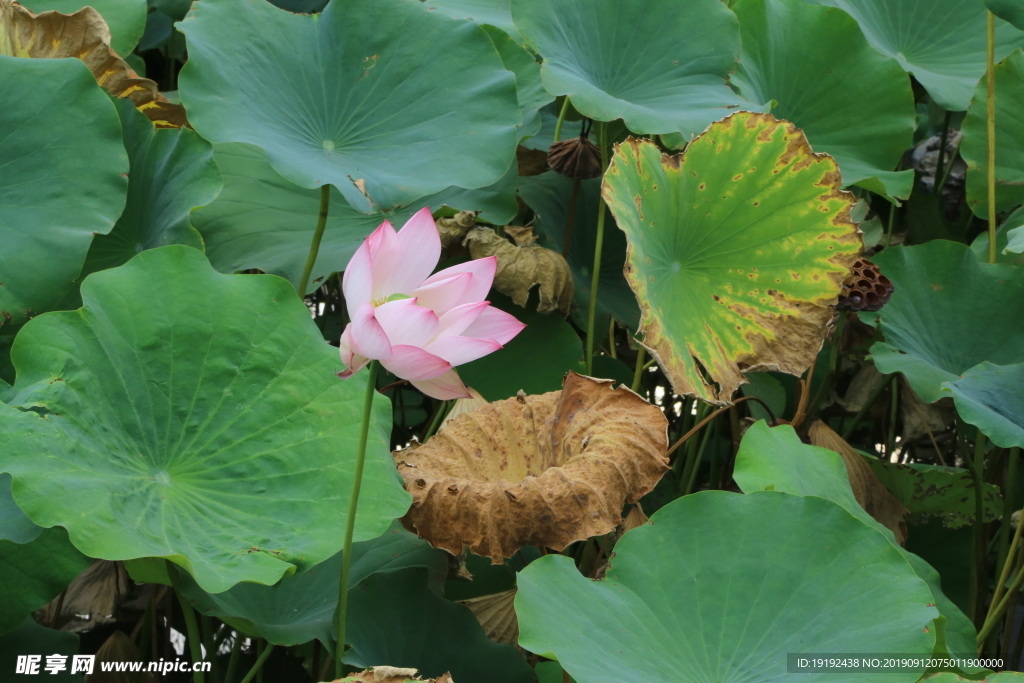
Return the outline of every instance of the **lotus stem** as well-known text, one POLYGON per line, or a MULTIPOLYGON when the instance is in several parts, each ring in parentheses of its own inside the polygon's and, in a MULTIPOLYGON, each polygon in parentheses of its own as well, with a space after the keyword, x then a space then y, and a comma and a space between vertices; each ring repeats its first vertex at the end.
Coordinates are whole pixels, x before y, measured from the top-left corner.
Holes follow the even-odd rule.
POLYGON ((257 675, 262 670, 262 666, 269 657, 275 648, 274 644, 268 642, 258 657, 253 666, 241 681, 240 683, 250 683, 257 675))
POLYGON ((223 683, 232 683, 236 671, 240 660, 241 646, 244 639, 243 635, 239 632, 235 630, 235 639, 232 646, 226 671, 224 676, 223 683))
MULTIPOLYGON (((197 664, 203 661, 202 653, 201 638, 198 625, 194 611, 191 605, 180 589, 180 577, 170 561, 165 560, 167 572, 181 608, 186 626, 187 639, 193 664, 197 664)), ((200 665, 199 670, 194 672, 194 683, 205 683, 205 673, 200 665)))
POLYGON ((337 641, 335 657, 335 670, 336 678, 342 678, 344 665, 346 620, 349 576, 351 563, 351 554, 357 509, 364 466, 372 406, 376 385, 376 378, 379 365, 378 361, 372 360, 369 366, 363 409, 357 457, 347 516, 342 556, 337 614, 337 641))
MULTIPOLYGON (((1011 569, 1016 562, 1017 549, 1019 544, 1024 523, 1019 523, 1015 531, 1004 561, 1002 565, 1002 570, 998 580, 995 584, 992 598, 985 621, 989 622, 992 618, 996 607, 1003 595, 1003 591, 1010 574, 1011 569)), ((1003 523, 1005 529, 1009 528, 1012 511, 1006 506, 1004 510, 1003 523)), ((1008 479, 1008 491, 1011 490, 1013 481, 1008 479)))
POLYGON ((996 158, 995 101, 995 15, 989 10, 987 17, 987 105, 986 113, 987 125, 987 188, 988 210, 988 263, 996 263, 996 166, 996 158))
POLYGON ((645 357, 646 351, 645 347, 641 346, 638 351, 635 367, 633 381, 630 389, 634 392, 638 392, 642 381, 642 375, 645 368, 645 357))
POLYGON ((968 615, 977 626, 980 617, 979 608, 982 599, 981 590, 981 581, 985 574, 984 564, 985 554, 985 547, 983 535, 984 527, 984 505, 982 496, 983 492, 984 474, 979 465, 977 454, 984 455, 984 437, 978 429, 976 446, 976 456, 972 458, 967 445, 966 423, 957 416, 957 437, 961 455, 968 469, 974 487, 975 509, 975 518, 973 522, 972 546, 973 554, 970 570, 968 604, 968 615))
POLYGON ((1013 549, 1016 545, 1019 532, 1014 535, 1014 542, 1010 544, 1010 521, 1016 508, 1014 497, 1017 474, 1020 447, 1012 447, 1009 451, 1004 482, 1005 492, 1003 499, 1002 522, 998 534, 998 546, 999 550, 997 562, 997 566, 1002 566, 1009 556, 1013 554, 1013 549))
MULTIPOLYGON (((586 375, 592 375, 596 309, 603 247, 606 206, 603 195, 599 195, 597 225, 591 281, 586 341, 586 375)), ((608 165, 607 134, 607 127, 605 122, 598 122, 598 134, 602 160, 602 169, 606 169, 608 165)))
POLYGON ((566 95, 563 102, 556 124, 553 138, 553 142, 556 142, 560 141, 561 130, 570 104, 570 99, 568 95, 566 95))
POLYGON ((321 185, 321 190, 318 220, 313 237, 310 248, 297 291, 300 298, 304 298, 314 265, 316 261, 327 221, 330 198, 330 184, 321 185))

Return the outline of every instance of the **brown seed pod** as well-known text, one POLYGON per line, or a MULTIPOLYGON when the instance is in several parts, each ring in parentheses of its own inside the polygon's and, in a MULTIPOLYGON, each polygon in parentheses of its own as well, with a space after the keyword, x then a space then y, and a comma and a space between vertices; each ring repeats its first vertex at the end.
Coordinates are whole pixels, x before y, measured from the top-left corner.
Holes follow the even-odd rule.
POLYGON ((880 272, 877 266, 865 259, 861 258, 856 261, 852 267, 851 274, 844 283, 843 288, 836 305, 836 309, 859 311, 879 311, 889 300, 894 290, 892 282, 880 272))
POLYGON ((549 149, 547 158, 549 166, 557 172, 565 176, 576 179, 589 179, 598 177, 602 175, 601 153, 598 147, 588 140, 587 134, 583 133, 578 137, 553 143, 549 149))

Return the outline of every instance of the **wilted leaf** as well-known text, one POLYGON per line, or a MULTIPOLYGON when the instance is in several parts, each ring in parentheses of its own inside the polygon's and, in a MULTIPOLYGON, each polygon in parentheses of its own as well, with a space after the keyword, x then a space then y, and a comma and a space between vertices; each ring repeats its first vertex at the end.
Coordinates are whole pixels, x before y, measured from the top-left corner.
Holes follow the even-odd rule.
POLYGON ((527 247, 514 245, 488 228, 477 227, 469 231, 463 242, 474 259, 492 256, 497 256, 497 269, 493 287, 510 296, 517 305, 525 306, 529 298, 529 292, 535 285, 539 285, 540 298, 537 310, 542 313, 558 312, 563 316, 568 315, 573 297, 573 280, 565 259, 558 253, 542 247, 532 246, 527 247))
POLYGON ((488 403, 487 399, 472 387, 468 387, 470 393, 472 398, 464 398, 456 400, 454 404, 442 423, 442 427, 450 422, 456 417, 462 414, 470 412, 484 406, 488 403))
POLYGON ((861 249, 860 237, 849 217, 853 196, 840 190, 840 173, 831 157, 814 154, 800 130, 767 114, 741 112, 713 124, 679 156, 667 157, 652 143, 630 138, 618 146, 604 180, 603 193, 629 244, 625 273, 641 307, 643 341, 670 379, 677 394, 694 395, 711 402, 727 403, 743 380, 743 372, 770 370, 801 375, 817 356, 840 289, 861 249))
MULTIPOLYGON (((897 464, 876 458, 864 459, 890 492, 914 515, 936 515, 950 528, 958 528, 972 523, 975 517, 974 482, 966 469, 918 464, 897 464)), ((1002 503, 998 487, 983 482, 983 499, 984 521, 989 522, 1001 515, 1002 503)))
POLYGON ((57 616, 61 623, 72 621, 76 622, 72 627, 62 626, 63 630, 82 631, 88 630, 97 625, 115 621, 114 612, 128 590, 128 576, 122 563, 103 560, 95 560, 69 584, 62 599, 59 597, 49 604, 56 610, 56 603, 62 603, 61 614, 57 616))
POLYGON ((470 609, 476 617, 488 638, 496 642, 513 645, 517 645, 519 632, 518 623, 514 608, 516 589, 512 589, 495 594, 482 596, 465 600, 459 601, 463 605, 470 609))
POLYGON ((907 537, 907 528, 904 519, 909 511, 885 487, 859 453, 838 434, 822 421, 817 419, 809 428, 809 434, 812 445, 833 451, 841 456, 847 471, 851 487, 858 504, 877 521, 892 531, 898 543, 903 546, 907 537))
POLYGON ((146 672, 114 671, 107 671, 103 665, 114 662, 141 662, 145 661, 138 648, 128 636, 119 630, 115 630, 97 650, 94 668, 95 673, 89 676, 90 683, 156 683, 157 679, 153 674, 146 672))
POLYGON ((0 0, 0 54, 26 58, 77 58, 86 64, 100 85, 113 96, 130 99, 158 128, 179 128, 186 125, 185 111, 181 105, 168 102, 159 92, 155 82, 141 77, 110 48, 110 34, 106 22, 95 9, 89 6, 69 15, 51 11, 35 14, 12 0, 0 0))
POLYGON ((628 512, 621 525, 623 533, 630 531, 648 522, 649 518, 644 512, 640 504, 638 503, 633 505, 629 512, 628 512))
POLYGON ((332 683, 420 683, 454 683, 449 673, 434 679, 425 680, 417 676, 417 669, 401 668, 386 666, 377 666, 365 671, 352 674, 342 679, 338 679, 332 683))
POLYGON ((574 541, 610 532, 620 523, 622 506, 647 494, 667 470, 667 423, 661 411, 625 388, 612 389, 613 381, 596 381, 570 371, 565 380, 562 391, 495 402, 453 421, 423 446, 394 454, 415 503, 406 518, 407 524, 435 546, 459 555, 466 544, 473 552, 499 563, 527 544, 559 550, 574 541))

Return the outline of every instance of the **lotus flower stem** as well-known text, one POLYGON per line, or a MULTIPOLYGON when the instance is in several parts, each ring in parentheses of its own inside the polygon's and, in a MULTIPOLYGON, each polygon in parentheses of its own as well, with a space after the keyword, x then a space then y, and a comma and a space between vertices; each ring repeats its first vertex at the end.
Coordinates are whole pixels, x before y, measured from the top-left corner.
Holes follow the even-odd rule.
POLYGON ((268 642, 265 646, 250 670, 241 681, 240 683, 250 683, 257 675, 262 670, 262 666, 269 657, 275 648, 274 644, 268 642))
MULTIPOLYGON (((596 309, 603 247, 606 206, 603 193, 599 198, 597 224, 589 301, 586 343, 586 374, 592 374, 596 309)), ((598 135, 602 161, 602 169, 606 169, 608 164, 607 141, 607 127, 605 122, 598 122, 598 135)))
POLYGON ((562 128, 570 103, 570 99, 568 95, 566 95, 556 123, 553 139, 553 142, 559 142, 562 128))
MULTIPOLYGON (((191 604, 181 591, 180 586, 180 577, 170 561, 165 560, 167 573, 171 580, 172 586, 181 608, 186 626, 187 638, 193 663, 203 662, 200 632, 195 614, 191 604)), ((194 673, 194 683, 205 683, 205 673, 201 668, 194 673)))
POLYGON ((987 14, 987 95, 986 109, 987 135, 987 188, 988 210, 988 263, 995 263, 996 259, 996 180, 996 158, 995 101, 995 16, 990 10, 987 14))
POLYGON ((638 351, 635 367, 633 380, 631 386, 631 391, 638 392, 641 384, 643 371, 645 367, 646 348, 641 346, 638 351))
POLYGON ((318 220, 313 237, 310 248, 297 291, 300 298, 304 298, 314 265, 316 261, 326 224, 330 199, 330 184, 321 185, 321 190, 318 220))
POLYGON ((345 652, 345 634, 349 576, 350 572, 352 546, 357 509, 365 460, 372 404, 376 388, 376 378, 379 362, 375 360, 370 362, 366 380, 367 382, 360 431, 358 450, 348 511, 343 545, 337 614, 337 642, 335 658, 335 670, 336 678, 343 678, 343 659, 345 652))

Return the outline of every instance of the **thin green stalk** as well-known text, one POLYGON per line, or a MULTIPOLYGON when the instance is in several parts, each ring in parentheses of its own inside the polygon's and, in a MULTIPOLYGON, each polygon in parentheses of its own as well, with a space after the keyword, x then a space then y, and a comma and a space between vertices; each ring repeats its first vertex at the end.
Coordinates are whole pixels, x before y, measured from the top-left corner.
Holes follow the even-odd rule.
POLYGON ((240 660, 241 648, 244 638, 240 632, 236 631, 234 640, 230 654, 226 672, 224 676, 223 683, 232 683, 240 660))
POLYGON ((568 95, 566 95, 556 123, 553 139, 553 142, 557 142, 561 140, 561 132, 562 128, 570 103, 570 99, 568 95))
POLYGON ((887 438, 886 445, 886 456, 892 463, 895 448, 896 424, 898 416, 898 401, 899 397, 898 382, 898 375, 894 375, 891 382, 891 403, 887 438))
MULTIPOLYGON (((603 196, 599 196, 597 224, 593 265, 592 270, 586 341, 586 371, 588 375, 592 374, 596 311, 604 236, 605 217, 607 212, 603 196)), ((602 169, 606 169, 608 165, 607 134, 607 127, 605 122, 598 122, 598 136, 602 161, 602 169)))
POLYGON ((343 659, 345 652, 345 636, 349 577, 351 562, 351 554, 357 509, 365 460, 372 404, 376 388, 376 378, 380 362, 373 360, 369 365, 356 463, 346 522, 340 577, 337 617, 337 644, 335 658, 335 668, 336 678, 343 678, 343 659))
POLYGON ((981 648, 988 637, 1009 605, 1011 600, 1016 600, 1019 591, 1024 580, 1024 567, 1020 567, 1017 572, 1011 585, 994 610, 990 611, 989 617, 985 621, 979 630, 977 640, 978 647, 981 648))
MULTIPOLYGON (((689 469, 691 460, 697 447, 697 442, 691 437, 685 444, 685 451, 683 456, 677 456, 673 466, 676 474, 680 476, 680 490, 682 491, 689 474, 689 469)), ((698 424, 706 418, 711 409, 711 405, 703 402, 696 407, 696 413, 693 424, 698 424)), ((684 418, 683 430, 679 438, 686 436, 689 432, 693 430, 693 426, 688 426, 684 418)))
MULTIPOLYGON (((972 538, 973 555, 970 570, 968 602, 968 615, 977 626, 981 615, 979 611, 982 600, 981 581, 985 575, 984 513, 982 494, 984 479, 983 473, 978 469, 978 456, 972 457, 967 446, 966 424, 958 416, 957 420, 958 442, 961 448, 961 455, 971 476, 974 489, 975 511, 972 538)), ((975 446, 976 452, 980 451, 983 458, 985 441, 985 436, 979 433, 975 446)))
POLYGON ((217 650, 216 645, 211 617, 207 615, 200 615, 200 623, 204 649, 206 650, 207 658, 211 663, 210 679, 212 683, 218 683, 220 680, 216 654, 217 650))
POLYGON ((638 392, 642 381, 642 377, 645 366, 645 362, 646 348, 641 346, 638 351, 632 384, 631 385, 631 391, 638 392))
POLYGON ((886 249, 890 246, 893 232, 897 208, 895 204, 890 206, 890 213, 888 219, 886 234, 885 245, 886 249))
POLYGON ((310 248, 297 291, 300 298, 304 298, 313 268, 317 258, 327 220, 330 198, 330 184, 324 184, 321 189, 318 220, 313 237, 310 248))
MULTIPOLYGON (((1017 563, 1016 558, 1018 547, 1021 537, 1021 533, 1024 528, 1024 523, 1020 523, 1015 531, 1004 561, 1002 564, 1002 570, 998 579, 995 584, 992 598, 986 615, 985 622, 992 620, 993 615, 1004 593, 1004 589, 1010 574, 1011 568, 1017 563)), ((1003 526, 1008 529, 1010 517, 1005 515, 1005 506, 1004 509, 1003 526)))
POLYGON ((717 428, 718 423, 716 423, 705 426, 702 438, 694 460, 691 467, 687 483, 682 495, 689 495, 693 491, 697 474, 699 471, 705 449, 713 430, 712 427, 717 428))
POLYGON ((987 148, 987 190, 988 212, 988 263, 996 263, 996 245, 996 160, 995 95, 995 15, 991 12, 987 12, 987 75, 986 80, 987 90, 986 94, 987 148))
POLYGON ((257 675, 261 670, 264 663, 275 649, 275 645, 272 643, 267 643, 252 667, 249 671, 243 678, 240 683, 250 683, 257 675))
POLYGON ((431 423, 428 427, 421 442, 426 442, 430 437, 434 435, 439 428, 444 418, 449 411, 450 406, 448 401, 442 401, 437 410, 431 423))
POLYGON ((998 534, 998 545, 997 566, 1004 566, 1008 558, 1012 555, 1020 533, 1020 527, 1024 525, 1019 525, 1014 537, 1014 541, 1010 543, 1010 522, 1012 515, 1016 510, 1015 500, 1017 473, 1019 457, 1019 447, 1014 447, 1009 450, 1004 489, 1002 520, 998 534))
MULTIPOLYGON (((180 578, 175 569, 170 562, 165 560, 167 564, 167 573, 171 579, 173 588, 181 608, 186 626, 186 632, 192 660, 194 664, 203 661, 202 652, 202 640, 194 611, 190 603, 180 590, 180 578)), ((194 683, 205 683, 205 672, 199 670, 194 673, 194 683)))
POLYGON ((933 191, 937 195, 940 188, 939 180, 944 177, 944 168, 946 160, 946 147, 948 143, 948 138, 951 120, 951 111, 945 112, 943 129, 940 138, 940 142, 934 177, 933 191))
POLYGON ((617 359, 615 332, 615 319, 610 316, 609 319, 609 354, 612 359, 617 359))

